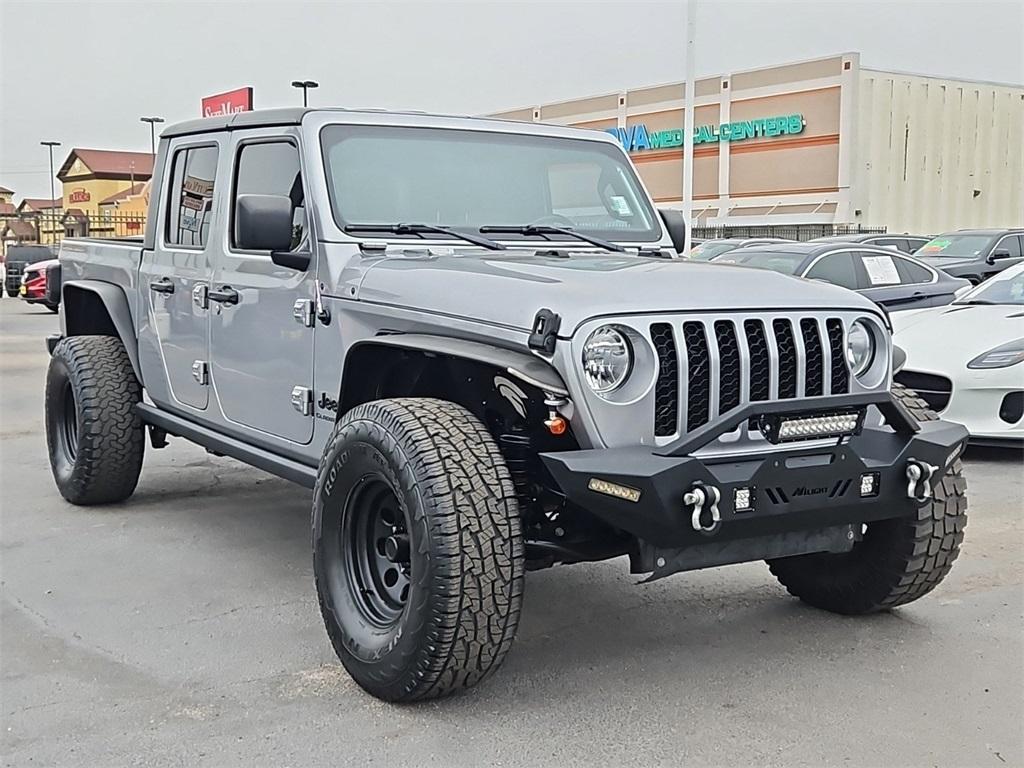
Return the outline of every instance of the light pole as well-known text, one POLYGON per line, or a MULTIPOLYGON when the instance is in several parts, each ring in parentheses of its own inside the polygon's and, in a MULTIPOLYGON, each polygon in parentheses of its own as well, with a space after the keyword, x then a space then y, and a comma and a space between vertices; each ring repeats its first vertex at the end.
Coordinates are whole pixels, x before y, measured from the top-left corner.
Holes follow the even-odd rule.
POLYGON ((151 132, 151 154, 155 157, 155 124, 165 122, 164 118, 160 117, 140 117, 140 122, 149 123, 151 132))
POLYGON ((56 141, 41 141, 40 145, 48 147, 49 152, 50 184, 50 198, 51 228, 51 237, 53 242, 56 243, 56 233, 57 229, 56 222, 56 209, 54 205, 55 196, 54 185, 53 156, 53 149, 57 146, 61 146, 61 143, 56 141))
POLYGON ((302 89, 303 95, 303 106, 308 107, 308 100, 307 93, 309 89, 314 89, 320 86, 316 81, 308 80, 300 81, 299 79, 291 82, 292 87, 298 88, 302 89))
POLYGON ((692 245, 693 181, 693 166, 695 103, 695 74, 694 70, 697 0, 687 0, 687 17, 685 43, 686 88, 685 97, 683 159, 683 209, 686 227, 684 255, 688 259, 692 245))

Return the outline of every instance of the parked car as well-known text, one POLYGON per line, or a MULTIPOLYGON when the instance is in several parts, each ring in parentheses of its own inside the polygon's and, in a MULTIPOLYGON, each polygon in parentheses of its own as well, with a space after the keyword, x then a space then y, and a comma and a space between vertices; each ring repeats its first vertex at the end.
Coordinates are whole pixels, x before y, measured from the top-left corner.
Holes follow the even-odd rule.
POLYGON ((59 306, 59 300, 54 300, 47 292, 47 275, 49 267, 59 263, 57 259, 49 259, 27 265, 22 272, 19 294, 20 298, 30 304, 42 304, 52 312, 57 313, 59 306))
POLYGON ((805 278, 821 280, 856 291, 890 311, 897 311, 944 305, 952 302, 958 290, 969 289, 970 283, 966 279, 954 278, 910 256, 885 248, 855 244, 806 242, 750 247, 728 252, 712 260, 713 264, 735 264, 766 269, 805 278))
POLYGON ((841 243, 846 242, 877 246, 897 250, 903 253, 912 254, 931 240, 930 236, 902 234, 862 234, 838 235, 816 238, 807 242, 824 243, 841 243))
POLYGON ((312 488, 313 573, 325 626, 336 653, 359 685, 386 701, 432 698, 472 686, 500 667, 516 633, 527 569, 629 556, 631 571, 655 578, 714 565, 763 560, 792 594, 819 608, 850 615, 886 610, 920 598, 942 581, 957 556, 967 516, 959 453, 968 436, 963 427, 938 420, 902 387, 891 387, 892 345, 884 312, 865 298, 830 285, 739 268, 726 286, 720 266, 663 258, 672 243, 620 142, 605 133, 540 124, 413 114, 291 108, 246 112, 186 122, 163 131, 154 170, 153 203, 143 242, 66 239, 61 250, 62 334, 52 337, 45 395, 47 445, 56 488, 72 504, 109 504, 130 498, 140 477, 146 430, 155 449, 173 434, 312 488))
POLYGON ((22 274, 26 266, 33 263, 54 258, 54 254, 49 247, 40 245, 9 245, 6 252, 5 265, 4 289, 7 295, 11 297, 19 296, 22 274))
POLYGON ((922 247, 915 255, 923 261, 944 271, 952 276, 966 278, 973 284, 977 284, 1007 268, 1021 262, 1024 254, 1024 229, 991 229, 961 230, 936 236, 922 247))
POLYGON ((1024 264, 1018 264, 990 278, 948 306, 893 316, 894 340, 906 353, 905 367, 894 376, 898 382, 915 389, 934 411, 951 420, 965 425, 970 433, 972 442, 1021 445, 1024 440, 1024 264))
POLYGON ((769 238, 730 238, 706 240, 691 250, 688 259, 698 261, 709 261, 719 255, 738 248, 776 243, 793 242, 778 238, 769 238))

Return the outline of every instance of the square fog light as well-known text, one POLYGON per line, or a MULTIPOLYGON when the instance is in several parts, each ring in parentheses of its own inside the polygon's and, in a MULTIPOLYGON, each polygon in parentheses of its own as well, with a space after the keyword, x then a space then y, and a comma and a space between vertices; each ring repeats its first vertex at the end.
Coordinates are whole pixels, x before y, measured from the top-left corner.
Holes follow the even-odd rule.
POLYGON ((860 497, 873 497, 878 496, 880 480, 880 474, 876 472, 871 473, 865 473, 861 475, 860 484, 860 497))
POLYGON ((753 491, 754 489, 750 487, 734 488, 733 497, 733 503, 734 511, 739 513, 752 511, 754 498, 753 491))

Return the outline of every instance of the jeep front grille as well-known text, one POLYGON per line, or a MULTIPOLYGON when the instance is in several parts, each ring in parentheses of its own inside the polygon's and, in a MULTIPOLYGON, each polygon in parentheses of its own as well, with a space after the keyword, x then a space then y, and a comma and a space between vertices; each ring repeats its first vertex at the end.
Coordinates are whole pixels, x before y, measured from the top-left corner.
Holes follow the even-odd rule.
POLYGON ((712 320, 687 320, 678 325, 661 322, 650 325, 651 338, 659 361, 659 370, 654 393, 654 433, 658 438, 691 431, 748 402, 791 399, 849 392, 849 375, 844 353, 843 323, 839 318, 796 318, 776 318, 772 320, 748 319, 740 323, 728 318, 712 320))

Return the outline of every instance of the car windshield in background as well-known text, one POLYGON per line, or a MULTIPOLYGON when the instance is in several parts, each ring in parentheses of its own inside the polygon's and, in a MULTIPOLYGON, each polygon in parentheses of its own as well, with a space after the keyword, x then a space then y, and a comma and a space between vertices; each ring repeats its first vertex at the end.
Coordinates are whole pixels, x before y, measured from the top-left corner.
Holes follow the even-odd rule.
MULTIPOLYGON (((633 171, 620 150, 613 143, 495 132, 424 128, 334 125, 323 128, 321 138, 331 204, 338 227, 409 222, 439 226, 475 233, 482 226, 519 226, 531 224, 566 228, 611 241, 654 242, 662 235, 657 219, 633 171)), ((554 232, 540 233, 504 233, 501 239, 570 240, 568 236, 554 232)))
POLYGON ((1005 272, 990 279, 975 288, 953 303, 955 304, 997 304, 1024 305, 1024 270, 1017 270, 1010 273, 1005 272))
POLYGON ((700 261, 708 261, 722 254, 735 249, 739 247, 737 243, 706 242, 691 249, 688 259, 700 261))
POLYGON ((931 240, 914 253, 919 257, 958 258, 968 258, 978 256, 988 245, 993 238, 989 235, 942 235, 931 240))
POLYGON ((805 254, 797 254, 781 252, 774 252, 754 251, 746 249, 741 249, 725 254, 714 260, 716 264, 729 263, 769 270, 789 275, 794 275, 806 258, 805 254))

